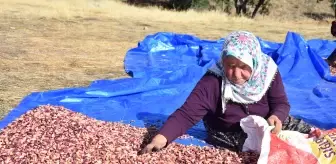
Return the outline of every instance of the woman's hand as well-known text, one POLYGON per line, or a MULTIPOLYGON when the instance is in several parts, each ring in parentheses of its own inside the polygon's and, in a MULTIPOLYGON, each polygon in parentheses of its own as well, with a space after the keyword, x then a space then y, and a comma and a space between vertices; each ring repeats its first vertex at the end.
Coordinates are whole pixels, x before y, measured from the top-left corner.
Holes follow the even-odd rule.
POLYGON ((163 135, 159 134, 155 136, 152 140, 150 144, 149 144, 140 151, 139 154, 142 155, 140 154, 151 153, 153 151, 158 151, 166 146, 167 142, 167 140, 163 135))
POLYGON ((280 134, 278 133, 281 131, 282 127, 282 123, 280 119, 276 116, 275 115, 271 115, 267 120, 270 126, 275 126, 275 127, 272 131, 272 133, 280 134))

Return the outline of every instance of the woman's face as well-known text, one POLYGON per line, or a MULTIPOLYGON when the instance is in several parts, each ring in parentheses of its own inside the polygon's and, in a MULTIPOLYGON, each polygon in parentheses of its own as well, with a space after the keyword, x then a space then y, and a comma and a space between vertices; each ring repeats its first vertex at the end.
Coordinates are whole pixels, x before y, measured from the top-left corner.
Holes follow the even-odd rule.
POLYGON ((222 62, 223 62, 224 67, 226 76, 228 79, 230 81, 235 84, 241 85, 245 83, 250 78, 252 71, 252 70, 249 66, 242 62, 238 59, 232 56, 228 56, 224 57, 222 62))

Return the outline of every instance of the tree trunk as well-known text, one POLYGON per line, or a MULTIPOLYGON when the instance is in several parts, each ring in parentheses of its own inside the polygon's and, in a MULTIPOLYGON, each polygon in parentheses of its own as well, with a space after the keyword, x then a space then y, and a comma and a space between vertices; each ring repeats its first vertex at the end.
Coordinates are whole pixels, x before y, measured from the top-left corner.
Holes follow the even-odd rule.
POLYGON ((245 16, 247 15, 247 4, 248 0, 244 0, 242 3, 242 11, 245 16))
POLYGON ((253 19, 256 15, 260 7, 264 4, 265 0, 259 0, 258 4, 257 4, 255 9, 254 10, 252 14, 252 17, 253 19))
POLYGON ((241 10, 241 6, 239 1, 241 0, 235 0, 235 4, 236 14, 239 15, 240 15, 241 10))
POLYGON ((248 0, 235 0, 235 2, 236 14, 239 15, 241 14, 242 11, 245 16, 247 13, 247 4, 248 0))

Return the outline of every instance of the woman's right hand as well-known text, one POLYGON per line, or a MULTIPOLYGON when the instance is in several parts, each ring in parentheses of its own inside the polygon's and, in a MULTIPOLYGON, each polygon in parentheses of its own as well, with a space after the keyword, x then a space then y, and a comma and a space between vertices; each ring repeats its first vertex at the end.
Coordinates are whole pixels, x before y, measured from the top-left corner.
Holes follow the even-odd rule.
POLYGON ((162 136, 164 135, 158 134, 152 139, 151 143, 150 143, 139 152, 140 156, 141 154, 150 153, 153 151, 158 151, 166 146, 167 142, 167 141, 166 137, 162 136))

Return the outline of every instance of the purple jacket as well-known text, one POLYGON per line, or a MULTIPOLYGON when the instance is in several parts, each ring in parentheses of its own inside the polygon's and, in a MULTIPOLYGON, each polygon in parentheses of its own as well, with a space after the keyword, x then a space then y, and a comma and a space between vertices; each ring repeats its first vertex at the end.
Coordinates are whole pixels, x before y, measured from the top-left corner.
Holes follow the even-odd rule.
POLYGON ((227 102, 225 114, 222 114, 222 106, 220 89, 221 87, 221 77, 217 77, 213 75, 205 75, 197 84, 183 105, 169 116, 167 120, 158 133, 166 137, 169 144, 178 137, 186 133, 186 131, 201 120, 206 120, 211 127, 219 131, 238 131, 242 130, 240 126, 240 120, 249 115, 258 115, 263 117, 266 119, 271 115, 275 115, 283 122, 289 114, 290 106, 288 102, 281 76, 278 71, 268 90, 261 100, 256 103, 247 105, 235 103, 231 101, 227 102))

